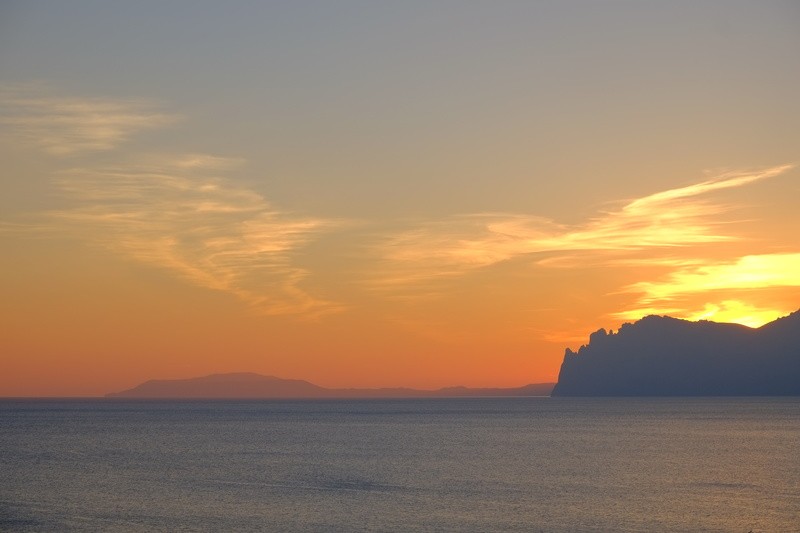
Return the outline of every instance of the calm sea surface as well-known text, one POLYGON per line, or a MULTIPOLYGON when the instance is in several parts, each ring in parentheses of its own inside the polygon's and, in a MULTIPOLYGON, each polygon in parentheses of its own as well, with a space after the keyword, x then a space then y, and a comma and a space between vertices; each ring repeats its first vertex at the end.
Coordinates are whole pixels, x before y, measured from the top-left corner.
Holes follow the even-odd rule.
POLYGON ((628 531, 800 531, 800 398, 750 399, 638 399, 486 398, 482 399, 168 402, 103 400, 82 401, 0 400, 0 531, 197 531, 628 531))

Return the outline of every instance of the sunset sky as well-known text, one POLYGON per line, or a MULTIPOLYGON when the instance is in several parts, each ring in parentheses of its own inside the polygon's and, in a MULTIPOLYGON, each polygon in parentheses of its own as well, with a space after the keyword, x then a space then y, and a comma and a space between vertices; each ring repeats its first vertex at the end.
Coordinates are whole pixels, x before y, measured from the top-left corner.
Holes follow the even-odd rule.
POLYGON ((244 371, 309 380, 322 386, 513 386, 555 380, 565 347, 577 348, 599 327, 611 329, 649 314, 737 322, 755 327, 800 308, 800 2, 649 2, 203 2, 5 1, 0 10, 0 396, 93 395, 129 388, 145 380, 244 371))

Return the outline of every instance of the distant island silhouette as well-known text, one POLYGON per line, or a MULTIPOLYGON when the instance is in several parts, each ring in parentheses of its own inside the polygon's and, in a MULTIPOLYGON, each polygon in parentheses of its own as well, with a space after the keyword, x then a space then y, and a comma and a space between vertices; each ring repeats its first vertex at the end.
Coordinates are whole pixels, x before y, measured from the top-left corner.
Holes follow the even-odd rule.
POLYGON ((736 324, 705 321, 694 322, 663 316, 648 316, 634 323, 626 323, 615 333, 601 329, 591 334, 589 344, 580 347, 577 353, 567 348, 553 396, 739 396, 800 395, 800 310, 755 329, 736 324))
POLYGON ((450 387, 433 390, 424 390, 408 388, 386 388, 366 389, 352 388, 338 389, 321 387, 304 380, 286 379, 252 373, 227 373, 187 379, 165 380, 150 380, 128 390, 106 394, 109 398, 214 399, 315 399, 338 398, 419 398, 442 397, 488 397, 549 396, 555 383, 532 384, 516 388, 482 388, 450 387))
POLYGON ((800 395, 800 310, 755 329, 738 324, 703 321, 694 322, 665 316, 648 316, 636 322, 623 324, 617 333, 600 329, 590 335, 589 342, 576 352, 566 348, 557 383, 531 384, 515 388, 484 388, 450 387, 433 390, 406 388, 325 388, 303 380, 287 379, 253 373, 228 373, 185 379, 147 381, 131 389, 107 394, 110 398, 155 398, 263 399, 396 398, 561 396, 753 396, 800 395))

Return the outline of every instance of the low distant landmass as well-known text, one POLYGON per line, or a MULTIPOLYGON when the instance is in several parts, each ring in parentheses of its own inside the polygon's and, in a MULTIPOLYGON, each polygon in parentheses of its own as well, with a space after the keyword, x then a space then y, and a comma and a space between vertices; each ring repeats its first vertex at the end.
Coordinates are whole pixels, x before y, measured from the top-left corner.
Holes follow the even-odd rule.
POLYGON ((757 396, 800 395, 800 310, 791 314, 755 329, 737 324, 703 321, 693 322, 665 316, 649 316, 633 323, 626 323, 616 333, 602 329, 590 334, 589 343, 576 351, 566 350, 557 383, 531 384, 515 388, 484 388, 450 387, 433 390, 406 388, 325 388, 303 380, 287 379, 253 373, 229 373, 186 379, 148 381, 130 389, 105 395, 114 398, 177 398, 256 399, 395 398, 562 396, 757 396))
POLYGON ((312 399, 339 398, 420 398, 443 397, 493 397, 549 396, 555 383, 531 384, 516 388, 481 388, 451 387, 434 390, 424 390, 408 388, 344 389, 325 388, 303 380, 285 379, 253 373, 227 373, 187 379, 167 380, 150 380, 131 389, 107 394, 106 397, 118 398, 187 399, 191 398, 222 399, 312 399))
POLYGON ((745 396, 800 395, 800 310, 756 329, 736 324, 705 321, 694 322, 663 316, 649 316, 631 324, 625 324, 615 333, 601 329, 592 334, 588 345, 581 346, 577 353, 567 348, 553 396, 745 396))

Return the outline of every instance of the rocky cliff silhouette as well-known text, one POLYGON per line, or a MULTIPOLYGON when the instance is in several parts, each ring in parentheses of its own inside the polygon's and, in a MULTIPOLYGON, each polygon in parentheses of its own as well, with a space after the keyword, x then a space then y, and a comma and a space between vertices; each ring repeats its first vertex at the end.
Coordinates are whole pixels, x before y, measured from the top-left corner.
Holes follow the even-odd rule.
POLYGON ((107 394, 106 397, 127 398, 157 398, 166 399, 189 398, 246 399, 271 398, 282 399, 301 398, 398 398, 505 396, 549 396, 552 390, 554 383, 533 384, 515 388, 478 388, 452 387, 435 390, 423 390, 407 388, 349 389, 331 389, 318 386, 306 381, 286 379, 252 373, 217 374, 196 378, 172 380, 150 380, 128 390, 107 394))
POLYGON ((721 396, 800 395, 800 310, 756 329, 740 325, 706 321, 692 322, 664 316, 648 316, 634 323, 625 324, 615 333, 601 329, 592 334, 588 345, 581 346, 577 353, 567 348, 553 396, 721 396))

